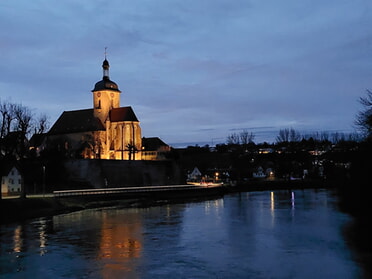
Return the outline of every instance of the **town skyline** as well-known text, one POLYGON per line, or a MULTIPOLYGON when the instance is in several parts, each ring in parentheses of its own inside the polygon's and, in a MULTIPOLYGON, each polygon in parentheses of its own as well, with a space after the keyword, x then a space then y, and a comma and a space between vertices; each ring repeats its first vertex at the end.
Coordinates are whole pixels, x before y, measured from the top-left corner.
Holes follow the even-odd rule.
POLYGON ((122 92, 122 105, 135 108, 145 137, 157 136, 170 144, 213 144, 226 142, 226 137, 231 133, 246 130, 255 134, 255 142, 274 142, 280 129, 292 128, 306 134, 322 131, 352 133, 355 116, 361 108, 358 99, 363 96, 370 85, 371 76, 372 32, 368 28, 372 22, 371 5, 368 1, 346 2, 310 2, 258 3, 243 1, 229 3, 208 1, 187 5, 180 1, 156 4, 144 0, 134 3, 115 1, 109 3, 89 2, 79 4, 71 2, 55 3, 17 1, 0 4, 3 41, 0 45, 3 66, 0 76, 2 88, 1 99, 23 104, 49 116, 51 126, 62 112, 92 107, 91 92, 95 83, 102 78, 101 64, 107 47, 107 58, 111 64, 110 78, 117 83, 122 92))

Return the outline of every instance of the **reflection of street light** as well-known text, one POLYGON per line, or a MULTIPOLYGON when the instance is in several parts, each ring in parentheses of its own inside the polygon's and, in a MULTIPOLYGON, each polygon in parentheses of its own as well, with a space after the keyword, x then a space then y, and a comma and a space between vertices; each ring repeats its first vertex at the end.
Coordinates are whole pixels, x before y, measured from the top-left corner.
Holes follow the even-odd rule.
POLYGON ((218 181, 219 177, 219 173, 217 171, 215 174, 215 180, 218 181))

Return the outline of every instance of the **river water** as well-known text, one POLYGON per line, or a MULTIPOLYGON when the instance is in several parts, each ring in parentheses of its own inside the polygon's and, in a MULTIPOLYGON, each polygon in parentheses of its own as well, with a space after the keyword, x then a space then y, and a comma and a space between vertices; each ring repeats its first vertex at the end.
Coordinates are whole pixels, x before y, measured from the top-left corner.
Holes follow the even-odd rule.
POLYGON ((178 204, 161 205, 148 208, 129 209, 116 207, 88 210, 0 226, 0 278, 178 278, 363 278, 365 274, 362 267, 358 262, 358 255, 347 235, 352 225, 352 218, 338 209, 338 198, 329 190, 297 190, 295 191, 273 191, 240 193, 228 195, 218 199, 178 204))

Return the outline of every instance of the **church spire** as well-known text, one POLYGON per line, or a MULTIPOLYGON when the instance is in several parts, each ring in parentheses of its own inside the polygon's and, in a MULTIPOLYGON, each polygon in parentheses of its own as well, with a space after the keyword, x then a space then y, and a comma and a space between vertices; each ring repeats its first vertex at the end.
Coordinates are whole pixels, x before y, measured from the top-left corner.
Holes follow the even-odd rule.
POLYGON ((107 47, 105 47, 104 58, 103 65, 102 63, 103 72, 103 76, 102 80, 96 83, 92 92, 95 92, 105 90, 115 91, 120 93, 121 92, 118 87, 118 85, 109 78, 109 70, 110 66, 108 61, 107 58, 107 47))
POLYGON ((105 53, 104 51, 105 58, 102 65, 103 71, 103 79, 109 79, 109 63, 107 59, 107 47, 105 47, 105 53))

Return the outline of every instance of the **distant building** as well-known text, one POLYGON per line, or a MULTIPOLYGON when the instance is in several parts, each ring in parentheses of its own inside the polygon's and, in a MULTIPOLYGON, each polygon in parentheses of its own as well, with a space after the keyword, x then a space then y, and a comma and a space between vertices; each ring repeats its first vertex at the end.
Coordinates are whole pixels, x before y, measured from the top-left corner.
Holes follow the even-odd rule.
POLYGON ((188 174, 187 180, 189 181, 196 182, 200 182, 201 178, 202 178, 202 174, 198 168, 196 167, 195 166, 192 172, 188 174))
POLYGON ((18 166, 14 163, 8 162, 1 162, 0 165, 1 187, 1 192, 3 195, 16 194, 21 192, 22 178, 22 176, 18 166))
POLYGON ((266 176, 266 175, 263 168, 260 166, 258 167, 256 172, 253 172, 253 178, 265 178, 266 176))
POLYGON ((103 71, 103 76, 102 80, 97 82, 92 90, 93 98, 93 108, 71 111, 64 111, 51 128, 48 134, 48 146, 62 150, 74 157, 80 157, 88 159, 106 159, 129 160, 141 160, 142 143, 140 123, 133 110, 130 106, 120 107, 120 91, 117 84, 109 79, 109 63, 105 57, 102 65, 103 71))
POLYGON ((163 160, 167 159, 167 154, 171 151, 171 147, 162 141, 159 137, 144 138, 146 137, 142 138, 142 160, 163 160))

